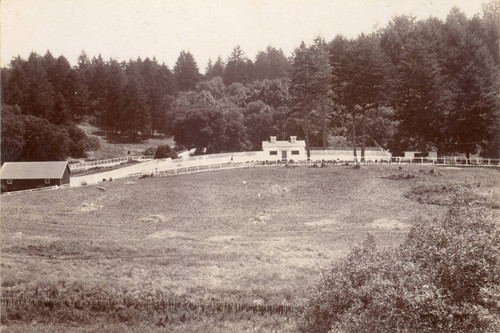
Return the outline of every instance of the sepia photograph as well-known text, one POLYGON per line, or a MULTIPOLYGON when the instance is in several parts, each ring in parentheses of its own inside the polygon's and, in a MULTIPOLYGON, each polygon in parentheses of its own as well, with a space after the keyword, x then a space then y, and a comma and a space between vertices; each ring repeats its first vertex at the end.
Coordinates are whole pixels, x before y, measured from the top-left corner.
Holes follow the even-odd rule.
POLYGON ((0 331, 8 333, 160 332, 283 333, 500 333, 500 1, 490 0, 0 0, 0 306, 0 331))

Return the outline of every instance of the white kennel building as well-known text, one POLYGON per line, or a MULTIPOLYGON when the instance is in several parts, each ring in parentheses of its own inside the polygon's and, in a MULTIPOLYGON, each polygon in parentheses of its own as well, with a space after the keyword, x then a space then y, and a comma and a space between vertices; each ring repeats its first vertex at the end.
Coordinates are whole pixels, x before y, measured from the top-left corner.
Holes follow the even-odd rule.
POLYGON ((269 141, 262 141, 263 158, 264 160, 273 161, 277 161, 288 162, 292 160, 296 162, 297 161, 306 161, 307 157, 306 144, 304 140, 297 140, 295 136, 290 136, 290 141, 280 141, 276 140, 276 136, 271 136, 269 141))

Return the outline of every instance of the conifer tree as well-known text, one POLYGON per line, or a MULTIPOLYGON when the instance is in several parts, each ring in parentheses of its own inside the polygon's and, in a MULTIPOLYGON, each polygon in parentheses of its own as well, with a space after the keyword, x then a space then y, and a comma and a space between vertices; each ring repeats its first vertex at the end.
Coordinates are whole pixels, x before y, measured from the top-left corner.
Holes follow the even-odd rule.
POLYGON ((318 37, 311 46, 307 47, 304 42, 294 51, 294 55, 291 72, 292 77, 290 88, 294 103, 295 109, 295 115, 300 121, 304 137, 308 146, 326 146, 329 123, 329 115, 332 111, 331 106, 331 83, 332 77, 328 54, 327 46, 324 40, 318 37))
POLYGON ((201 76, 199 72, 198 67, 195 60, 193 56, 190 52, 182 51, 179 56, 174 68, 174 72, 177 84, 178 89, 182 91, 192 90, 196 85, 199 81, 201 76))

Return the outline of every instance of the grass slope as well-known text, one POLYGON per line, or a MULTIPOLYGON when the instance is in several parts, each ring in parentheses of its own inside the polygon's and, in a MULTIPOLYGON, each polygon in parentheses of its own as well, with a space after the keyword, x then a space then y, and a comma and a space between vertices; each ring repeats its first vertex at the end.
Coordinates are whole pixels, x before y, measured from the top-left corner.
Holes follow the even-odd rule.
MULTIPOLYGON (((126 297, 142 300, 157 296, 173 296, 188 300, 206 302, 214 300, 253 303, 299 303, 307 297, 308 290, 318 278, 319 269, 337 258, 345 256, 354 244, 364 239, 367 233, 373 233, 379 245, 392 247, 401 242, 417 216, 428 219, 444 214, 446 207, 429 199, 436 189, 460 187, 473 192, 492 206, 498 205, 499 191, 498 171, 490 169, 463 169, 439 168, 439 172, 429 173, 430 167, 407 167, 399 171, 396 166, 374 166, 355 170, 350 167, 301 168, 257 168, 120 182, 107 183, 105 192, 93 186, 56 191, 38 192, 2 198, 2 288, 17 294, 88 299, 112 297, 126 297), (409 173, 416 177, 393 177, 402 173, 409 173)), ((241 319, 238 324, 222 325, 218 331, 247 330, 241 319)), ((187 331, 203 330, 199 323, 193 323, 187 331)), ((268 329, 275 329, 276 322, 270 318, 268 329)))
POLYGON ((130 155, 142 155, 145 150, 150 147, 155 147, 167 144, 172 147, 176 144, 172 138, 151 138, 140 142, 130 143, 114 143, 107 140, 102 136, 94 135, 99 132, 99 128, 86 123, 82 123, 77 126, 81 129, 89 136, 95 137, 99 140, 100 146, 97 151, 88 151, 88 158, 94 160, 110 159, 112 158, 128 156, 128 152, 130 151, 130 155))

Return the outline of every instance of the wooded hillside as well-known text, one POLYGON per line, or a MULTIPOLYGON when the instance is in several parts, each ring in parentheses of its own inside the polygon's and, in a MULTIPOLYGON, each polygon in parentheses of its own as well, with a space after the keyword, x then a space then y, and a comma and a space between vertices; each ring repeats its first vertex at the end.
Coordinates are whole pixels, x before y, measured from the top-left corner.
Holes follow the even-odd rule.
POLYGON ((150 58, 120 62, 115 59, 106 60, 99 56, 91 58, 82 51, 75 66, 71 66, 65 56, 54 57, 49 51, 43 56, 32 53, 27 60, 17 57, 1 73, 2 103, 2 161, 39 160, 61 160, 69 157, 84 157, 86 150, 95 148, 96 143, 75 126, 82 121, 92 121, 104 131, 109 139, 137 140, 159 134, 173 136, 179 147, 205 149, 209 153, 260 149, 261 141, 275 134, 280 140, 295 134, 311 147, 378 145, 395 153, 408 149, 425 150, 437 149, 440 154, 479 153, 484 156, 498 157, 500 148, 499 63, 499 5, 493 2, 480 14, 468 19, 459 9, 452 9, 445 21, 433 18, 420 22, 408 16, 396 17, 380 30, 350 40, 339 35, 330 42, 318 37, 309 45, 302 42, 288 59, 281 50, 271 46, 257 54, 252 61, 238 45, 227 59, 210 60, 203 75, 190 51, 182 51, 173 69, 150 58))

